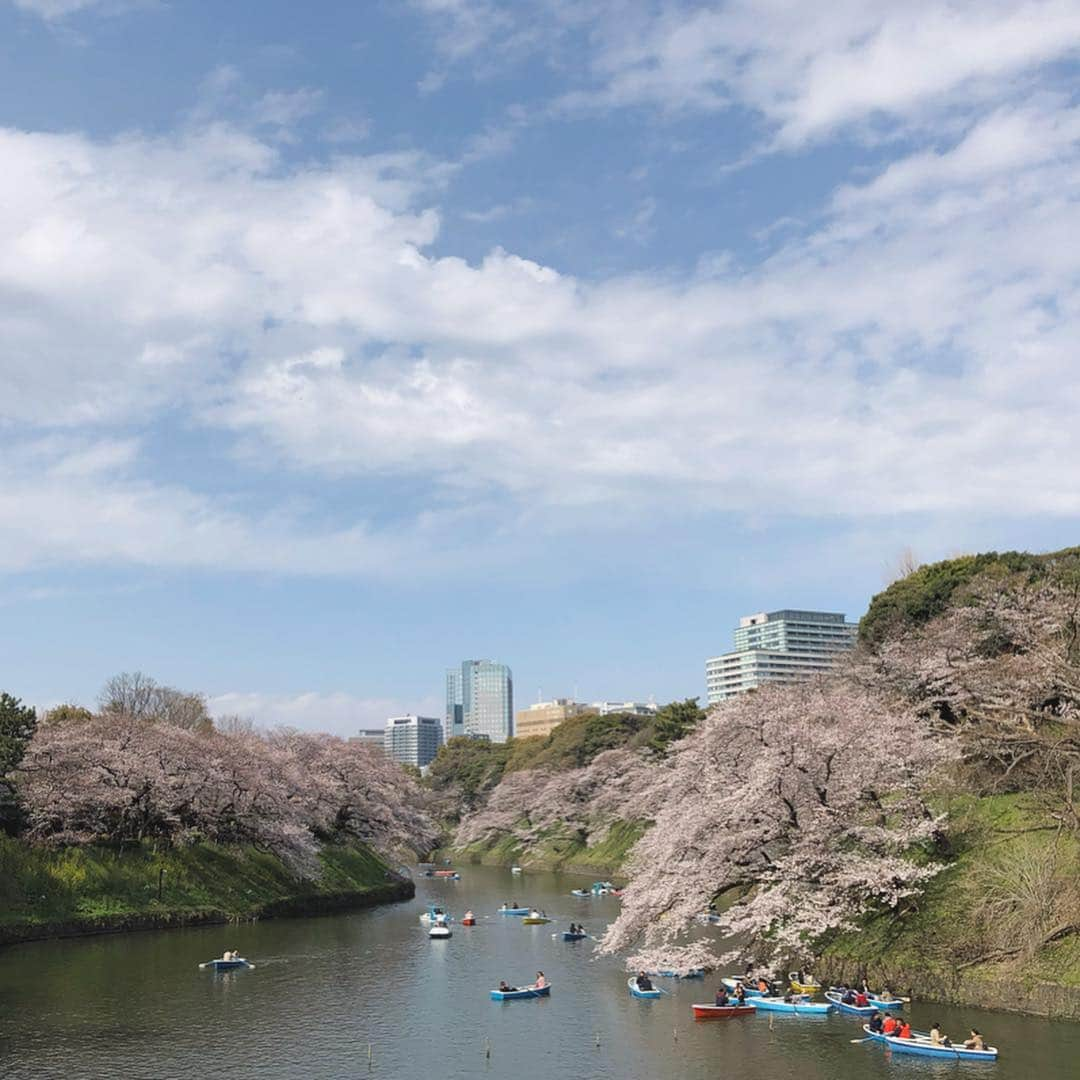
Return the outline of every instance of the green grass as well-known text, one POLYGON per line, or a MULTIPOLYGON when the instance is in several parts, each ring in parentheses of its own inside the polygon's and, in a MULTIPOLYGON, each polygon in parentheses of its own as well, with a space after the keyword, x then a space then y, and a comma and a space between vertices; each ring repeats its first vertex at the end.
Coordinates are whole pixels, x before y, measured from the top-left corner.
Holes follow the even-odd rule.
POLYGON ((57 850, 31 847, 12 839, 0 837, 0 927, 100 921, 130 916, 206 916, 218 913, 231 919, 255 915, 276 904, 368 890, 386 884, 386 865, 365 848, 326 847, 322 853, 323 875, 318 883, 299 880, 274 856, 248 848, 232 849, 205 843, 182 849, 158 849, 148 844, 117 849, 105 847, 74 847, 57 850), (161 870, 161 899, 157 894, 161 870))
POLYGON ((1080 988, 1080 937, 1074 934, 1036 950, 1033 956, 1008 955, 1009 943, 996 938, 978 913, 987 888, 987 871, 997 871, 1006 882, 1019 880, 1021 867, 1040 856, 1047 856, 1065 875, 1080 864, 1080 838, 1069 832, 1058 832, 1030 793, 980 797, 962 794, 949 801, 950 835, 955 855, 945 870, 931 881, 920 900, 903 910, 868 918, 858 931, 839 936, 824 949, 823 968, 832 977, 855 977, 865 970, 873 980, 897 986, 930 988, 926 995, 948 1000, 986 999, 1001 987, 1003 995, 1047 983, 1080 988))
POLYGON ((549 830, 535 841, 526 846, 511 837, 504 837, 494 843, 479 843, 455 850, 452 855, 461 860, 493 865, 520 865, 546 869, 577 868, 594 868, 597 872, 614 873, 621 868, 630 850, 644 832, 647 825, 640 822, 615 822, 608 830, 602 840, 590 846, 576 836, 570 836, 558 829, 549 830))

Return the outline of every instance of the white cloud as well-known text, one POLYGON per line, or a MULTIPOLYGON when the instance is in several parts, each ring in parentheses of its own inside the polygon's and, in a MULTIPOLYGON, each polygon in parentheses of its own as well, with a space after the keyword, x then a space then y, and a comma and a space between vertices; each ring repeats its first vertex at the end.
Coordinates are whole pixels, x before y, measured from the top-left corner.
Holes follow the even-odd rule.
POLYGON ((601 0, 578 6, 563 0, 414 0, 433 20, 448 63, 486 64, 484 57, 514 55, 527 48, 545 53, 554 67, 565 67, 566 54, 583 55, 584 78, 561 98, 562 107, 595 109, 646 106, 666 111, 714 111, 740 104, 765 119, 779 146, 794 147, 846 128, 858 131, 884 123, 889 129, 929 121, 940 127, 942 114, 977 101, 999 100, 1013 91, 1013 81, 1053 61, 1076 57, 1080 48, 1080 10, 1073 0, 911 0, 845 0, 809 6, 782 0, 730 0, 726 4, 684 0, 660 0, 656 3, 601 0))
POLYGON ((444 704, 432 696, 409 701, 390 698, 361 698, 345 692, 328 693, 306 692, 290 695, 232 691, 210 697, 208 703, 210 714, 215 717, 237 715, 253 721, 261 728, 291 727, 306 731, 328 732, 345 736, 355 735, 362 729, 383 728, 388 717, 415 714, 441 718, 444 704))
POLYGON ((769 260, 749 269, 717 252, 700 274, 634 276, 587 282, 496 248, 478 263, 432 254, 439 216, 416 202, 437 192, 447 167, 417 154, 342 157, 322 166, 286 166, 267 143, 216 124, 171 138, 128 137, 103 143, 77 136, 0 131, 0 380, 0 415, 17 450, 15 426, 80 431, 81 447, 29 443, 0 462, 1 552, 5 568, 68 560, 323 573, 385 574, 432 557, 459 558, 439 521, 485 527, 489 541, 541 529, 551 507, 609 522, 641 510, 856 516, 916 512, 1076 515, 1080 510, 1080 396, 1074 344, 1080 330, 1080 249, 1062 240, 1080 233, 1080 207, 1069 197, 1080 159, 1080 113, 1063 99, 1041 93, 989 113, 946 145, 910 154, 863 183, 840 188, 813 227, 794 228, 769 260), (372 530, 363 504, 346 528, 257 510, 247 502, 148 481, 124 427, 153 421, 165 407, 243 438, 253 461, 315 475, 416 478, 425 490, 399 506, 401 537, 372 530))

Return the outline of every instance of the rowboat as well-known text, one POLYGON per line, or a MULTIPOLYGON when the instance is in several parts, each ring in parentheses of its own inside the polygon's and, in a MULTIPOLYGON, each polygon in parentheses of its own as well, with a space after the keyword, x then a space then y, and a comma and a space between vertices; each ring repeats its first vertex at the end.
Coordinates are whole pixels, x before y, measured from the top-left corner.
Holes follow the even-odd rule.
POLYGON ((428 935, 430 939, 448 939, 452 936, 452 932, 449 927, 444 923, 437 923, 432 925, 428 931, 428 935))
POLYGON ((903 1010, 904 999, 896 998, 882 999, 873 995, 868 995, 868 999, 873 1006, 880 1010, 903 1010))
POLYGON ((513 908, 504 906, 498 909, 498 914, 513 916, 528 916, 530 909, 528 908, 513 908))
POLYGON ((573 933, 566 931, 561 934, 563 942, 568 942, 581 940, 589 936, 585 933, 573 933))
POLYGON ((444 912, 442 908, 433 904, 429 904, 427 910, 419 916, 420 922, 428 927, 438 921, 449 924, 453 921, 453 917, 448 913, 444 912))
POLYGON ((592 892, 597 895, 604 895, 610 893, 615 893, 618 891, 614 885, 610 882, 595 882, 592 886, 592 892))
POLYGON ((998 1049, 991 1046, 984 1050, 976 1050, 954 1045, 947 1046, 931 1042, 928 1033, 913 1032, 911 1038, 898 1038, 871 1031, 868 1025, 864 1025, 863 1029, 869 1039, 885 1044, 895 1051, 947 1060, 964 1060, 997 1061, 998 1049))
POLYGON ((523 869, 519 866, 511 866, 510 870, 512 874, 521 874, 523 869))
POLYGON ((838 992, 829 990, 824 994, 825 998, 834 1004, 841 1012, 862 1017, 871 1016, 878 1011, 877 1007, 871 1004, 865 1006, 861 1006, 845 1003, 842 999, 842 995, 838 992))
POLYGON ((765 996, 761 991, 751 985, 744 982, 739 977, 722 977, 720 981, 729 991, 734 992, 740 984, 743 986, 745 996, 749 998, 756 998, 765 996))
POLYGON ((424 877, 435 878, 440 878, 456 880, 460 880, 460 873, 451 869, 441 869, 439 870, 427 870, 424 877))
POLYGON ((475 925, 476 921, 474 914, 468 910, 461 920, 463 926, 471 926, 475 925))
POLYGON ((696 921, 704 925, 714 925, 719 924, 722 920, 720 915, 708 912, 701 912, 694 916, 696 921))
POLYGON ((506 1001, 533 998, 546 997, 550 995, 551 985, 547 984, 541 988, 532 986, 505 991, 494 990, 490 991, 491 1000, 506 1001))
POLYGON ((795 978, 795 973, 789 973, 789 978, 790 988, 797 993, 801 993, 816 994, 822 990, 822 985, 814 981, 800 981, 795 978))
POLYGON ((693 1003, 692 1008, 694 1019, 723 1019, 752 1013, 756 1010, 754 1004, 720 1006, 713 1004, 703 1004, 693 1003))
POLYGON ((631 994, 636 998, 651 999, 662 997, 662 991, 658 989, 643 990, 638 987, 636 977, 632 977, 627 980, 627 984, 631 994))
POLYGON ((755 998, 753 1003, 758 1010, 805 1015, 824 1015, 830 1012, 834 1006, 831 1002, 818 1003, 805 1000, 795 1001, 785 1001, 779 997, 769 997, 761 996, 755 998))
POLYGON ((225 971, 243 968, 251 968, 255 967, 245 959, 241 958, 235 958, 227 960, 219 958, 203 963, 199 964, 200 969, 210 968, 216 971, 225 971))
POLYGON ((590 898, 592 894, 589 890, 581 889, 571 889, 571 895, 580 898, 590 898))
POLYGON ((676 970, 666 969, 648 972, 648 975, 669 978, 680 978, 685 979, 704 978, 705 972, 704 968, 696 968, 681 972, 676 970))
POLYGON ((543 916, 527 916, 522 919, 523 924, 528 925, 541 925, 549 923, 553 920, 543 916))

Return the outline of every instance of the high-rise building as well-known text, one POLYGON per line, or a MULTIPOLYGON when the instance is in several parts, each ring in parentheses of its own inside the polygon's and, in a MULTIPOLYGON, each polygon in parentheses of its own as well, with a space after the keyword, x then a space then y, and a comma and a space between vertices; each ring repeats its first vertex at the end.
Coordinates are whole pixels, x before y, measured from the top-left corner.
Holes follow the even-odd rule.
POLYGON ((464 735, 463 700, 463 694, 462 690, 464 663, 460 667, 448 669, 446 673, 446 695, 445 732, 447 738, 464 735))
POLYGON ((576 702, 570 699, 556 699, 546 702, 538 702, 516 713, 514 735, 520 738, 532 736, 547 736, 557 726, 565 720, 588 713, 595 713, 597 709, 576 702))
POLYGON ((493 742, 504 742, 513 735, 513 706, 512 673, 508 666, 488 660, 463 661, 459 669, 447 670, 447 701, 446 712, 448 729, 451 733, 487 738, 493 742))
POLYGON ((423 768, 432 761, 443 741, 442 725, 438 719, 413 715, 388 718, 384 733, 384 748, 387 756, 398 762, 423 768))
POLYGON ((734 632, 735 650, 706 661, 706 683, 708 704, 713 704, 766 683, 789 683, 828 671, 843 653, 854 647, 858 624, 846 622, 844 614, 786 609, 770 613, 759 613, 741 618, 739 626, 734 632))

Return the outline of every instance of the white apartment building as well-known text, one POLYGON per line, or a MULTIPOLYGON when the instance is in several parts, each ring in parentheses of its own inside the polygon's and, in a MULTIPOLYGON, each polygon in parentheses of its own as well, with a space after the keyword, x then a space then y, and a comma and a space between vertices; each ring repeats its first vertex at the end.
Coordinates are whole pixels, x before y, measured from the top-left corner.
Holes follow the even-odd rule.
POLYGON ((713 704, 766 683, 788 683, 828 671, 842 654, 854 647, 858 624, 847 622, 843 613, 836 613, 785 609, 770 613, 759 613, 741 618, 735 633, 735 650, 706 660, 706 687, 708 704, 713 704))

